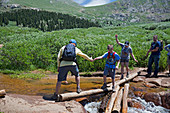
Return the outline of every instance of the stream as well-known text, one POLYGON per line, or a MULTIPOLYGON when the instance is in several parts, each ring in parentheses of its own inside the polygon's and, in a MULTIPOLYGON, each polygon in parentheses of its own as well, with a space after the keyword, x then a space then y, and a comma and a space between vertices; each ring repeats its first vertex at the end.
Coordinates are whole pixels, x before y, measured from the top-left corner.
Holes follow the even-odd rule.
MULTIPOLYGON (((0 74, 0 89, 5 89, 7 93, 17 94, 28 95, 35 95, 42 96, 48 94, 53 94, 54 91, 55 93, 55 87, 57 80, 53 78, 54 79, 48 78, 38 80, 26 79, 17 79, 13 78, 13 79, 8 75, 6 75, 0 74)), ((140 103, 140 107, 128 107, 128 113, 170 113, 170 109, 166 109, 160 106, 156 106, 153 102, 147 102, 139 97, 134 96, 134 94, 130 94, 129 96, 132 102, 136 103, 140 103)), ((101 99, 103 98, 105 94, 100 94, 93 96, 88 96, 84 98, 86 99, 81 100, 81 101, 77 99, 76 101, 80 102, 88 113, 97 113, 101 103, 101 99)), ((101 77, 81 77, 81 86, 82 90, 96 89, 101 87, 103 83, 103 78, 101 77)), ((68 83, 69 84, 65 84, 63 81, 61 88, 60 93, 71 92, 76 91, 76 84, 74 78, 75 77, 71 77, 67 79, 68 83)), ((111 82, 111 78, 107 78, 107 82, 111 82)), ((132 91, 129 91, 134 93, 135 92, 130 89, 132 91)))

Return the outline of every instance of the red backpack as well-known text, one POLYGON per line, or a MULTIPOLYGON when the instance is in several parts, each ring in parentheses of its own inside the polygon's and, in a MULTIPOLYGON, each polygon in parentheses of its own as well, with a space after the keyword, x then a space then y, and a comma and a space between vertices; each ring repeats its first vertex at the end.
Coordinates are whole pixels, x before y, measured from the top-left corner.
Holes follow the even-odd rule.
MULTIPOLYGON (((110 57, 110 52, 108 50, 108 54, 107 59, 111 58, 110 57)), ((115 53, 117 52, 114 52, 113 55, 113 59, 115 59, 115 53)))

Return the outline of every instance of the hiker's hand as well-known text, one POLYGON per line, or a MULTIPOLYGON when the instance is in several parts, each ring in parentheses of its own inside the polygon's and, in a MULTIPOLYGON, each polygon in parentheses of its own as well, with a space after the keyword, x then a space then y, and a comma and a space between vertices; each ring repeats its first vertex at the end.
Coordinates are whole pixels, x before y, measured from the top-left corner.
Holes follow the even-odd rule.
POLYGON ((92 62, 95 60, 93 59, 89 60, 92 62))
POLYGON ((115 37, 117 38, 118 36, 116 33, 115 37))
POLYGON ((115 70, 118 70, 118 66, 116 66, 115 70))
POLYGON ((135 62, 137 62, 139 61, 135 59, 135 62))

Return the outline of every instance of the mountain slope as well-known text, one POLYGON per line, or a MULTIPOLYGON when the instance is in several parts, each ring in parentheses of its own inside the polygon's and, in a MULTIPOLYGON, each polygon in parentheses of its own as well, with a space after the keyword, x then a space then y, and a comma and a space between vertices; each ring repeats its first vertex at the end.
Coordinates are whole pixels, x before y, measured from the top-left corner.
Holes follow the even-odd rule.
POLYGON ((45 10, 59 12, 79 16, 77 17, 82 17, 94 20, 94 21, 98 20, 101 24, 106 25, 124 25, 134 23, 154 22, 158 22, 162 20, 170 19, 170 0, 118 0, 109 4, 104 5, 100 6, 90 7, 83 7, 79 5, 72 0, 8 0, 10 4, 16 3, 25 6, 33 7, 45 10))

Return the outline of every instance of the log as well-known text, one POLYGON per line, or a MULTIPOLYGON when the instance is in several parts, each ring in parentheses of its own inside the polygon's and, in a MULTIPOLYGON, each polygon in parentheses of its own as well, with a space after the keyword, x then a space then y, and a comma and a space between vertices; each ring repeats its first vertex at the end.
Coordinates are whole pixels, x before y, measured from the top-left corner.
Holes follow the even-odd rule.
MULTIPOLYGON (((112 88, 111 87, 108 88, 104 90, 102 89, 97 89, 85 91, 82 91, 82 92, 78 94, 77 92, 72 92, 68 93, 60 94, 60 101, 70 100, 74 98, 77 98, 91 95, 107 92, 112 90, 112 88)), ((124 78, 126 79, 119 80, 115 82, 115 86, 122 84, 132 79, 137 76, 137 73, 132 73, 134 74, 129 75, 129 78, 124 78)), ((139 71, 143 70, 141 69, 143 68, 139 68, 139 71)))
POLYGON ((111 95, 111 92, 109 92, 103 99, 101 103, 100 107, 98 111, 100 112, 98 113, 103 113, 106 109, 106 107, 108 103, 109 99, 111 95))
POLYGON ((124 90, 123 86, 119 91, 117 96, 116 99, 114 106, 112 110, 113 113, 120 113, 121 107, 121 103, 123 95, 123 88, 124 90))
POLYGON ((115 100, 117 96, 118 92, 120 88, 119 85, 115 87, 116 92, 114 93, 112 93, 110 100, 106 108, 105 113, 111 113, 114 103, 115 100))
POLYGON ((6 93, 4 89, 2 90, 0 90, 0 97, 2 97, 6 95, 6 93))
POLYGON ((127 102, 127 98, 129 90, 129 84, 127 82, 124 86, 123 100, 122 113, 127 113, 128 106, 127 102))

